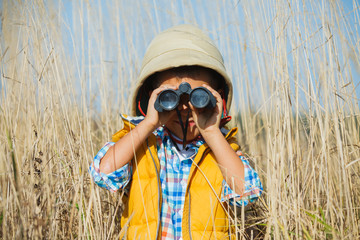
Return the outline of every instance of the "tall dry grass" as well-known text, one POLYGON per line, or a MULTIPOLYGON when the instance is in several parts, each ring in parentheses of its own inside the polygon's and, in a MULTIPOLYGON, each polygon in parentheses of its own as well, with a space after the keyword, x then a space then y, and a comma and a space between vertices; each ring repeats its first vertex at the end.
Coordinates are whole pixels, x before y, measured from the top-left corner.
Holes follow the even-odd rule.
POLYGON ((121 194, 112 194, 95 186, 86 170, 97 151, 121 125, 118 114, 129 111, 129 99, 141 62, 145 47, 156 33, 175 24, 184 23, 197 24, 210 34, 222 51, 236 90, 233 106, 233 115, 240 130, 238 137, 243 150, 251 156, 264 184, 264 196, 249 211, 254 212, 245 218, 243 213, 233 219, 240 237, 274 239, 360 239, 360 182, 359 177, 360 149, 359 79, 360 74, 359 31, 359 5, 356 0, 349 4, 338 1, 288 1, 282 0, 264 1, 126 1, 98 1, 78 2, 56 1, 8 1, 1 2, 0 64, 1 68, 0 103, 0 239, 25 239, 29 238, 64 239, 75 238, 114 239, 120 233, 119 220, 121 213, 121 194))

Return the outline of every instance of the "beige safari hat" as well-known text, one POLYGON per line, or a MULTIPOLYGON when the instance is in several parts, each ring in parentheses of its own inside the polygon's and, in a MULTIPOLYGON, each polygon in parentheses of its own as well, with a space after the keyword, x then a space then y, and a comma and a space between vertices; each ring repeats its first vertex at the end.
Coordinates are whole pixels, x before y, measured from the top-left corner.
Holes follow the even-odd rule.
POLYGON ((225 84, 225 96, 227 112, 229 112, 231 104, 233 89, 231 81, 226 72, 222 55, 209 37, 200 29, 191 25, 180 25, 168 29, 156 36, 147 48, 142 64, 141 70, 138 79, 132 102, 132 116, 141 115, 140 107, 144 113, 146 113, 148 100, 149 97, 146 89, 144 89, 144 84, 149 77, 155 73, 182 66, 200 66, 214 70, 222 76, 225 84))

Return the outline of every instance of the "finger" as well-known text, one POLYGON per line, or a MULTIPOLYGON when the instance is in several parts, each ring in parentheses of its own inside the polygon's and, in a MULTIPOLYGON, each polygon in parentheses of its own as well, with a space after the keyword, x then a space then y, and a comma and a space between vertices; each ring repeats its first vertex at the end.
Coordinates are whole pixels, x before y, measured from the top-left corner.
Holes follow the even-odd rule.
POLYGON ((208 85, 204 84, 203 83, 203 87, 207 88, 213 95, 216 99, 218 103, 220 101, 221 103, 222 99, 222 98, 219 92, 218 92, 208 85))
POLYGON ((190 100, 188 103, 190 108, 192 112, 193 117, 196 121, 199 114, 199 109, 195 108, 191 103, 190 100))
POLYGON ((193 113, 197 114, 197 109, 192 105, 190 101, 188 103, 190 108, 193 113))
POLYGON ((216 100, 216 111, 215 109, 214 114, 217 113, 221 113, 223 110, 223 100, 219 93, 215 91, 213 92, 212 93, 216 100))
POLYGON ((212 87, 206 84, 203 84, 201 85, 211 91, 215 91, 212 87))
POLYGON ((202 86, 206 88, 211 92, 217 91, 214 89, 210 86, 206 84, 202 84, 202 86))
POLYGON ((161 86, 150 93, 150 98, 154 101, 161 92, 167 89, 174 89, 174 91, 176 87, 172 85, 163 85, 161 86))
POLYGON ((166 88, 164 89, 176 89, 177 87, 177 86, 169 84, 165 84, 161 86, 166 88))
POLYGON ((219 112, 220 113, 222 113, 223 109, 223 100, 219 92, 218 92, 208 85, 204 84, 203 83, 203 87, 207 88, 213 95, 215 98, 217 103, 216 104, 216 108, 213 112, 212 110, 212 116, 217 116, 221 117, 221 114, 219 116, 219 112))
POLYGON ((191 103, 192 102, 188 101, 189 106, 191 110, 195 110, 195 109, 191 103))
POLYGON ((162 85, 154 90, 153 92, 158 94, 164 90, 169 89, 174 89, 175 91, 176 87, 175 85, 170 85, 164 84, 166 85, 162 85))
POLYGON ((155 89, 155 90, 152 91, 151 96, 155 96, 153 95, 157 96, 160 92, 164 90, 164 89, 161 85, 160 87, 155 89))

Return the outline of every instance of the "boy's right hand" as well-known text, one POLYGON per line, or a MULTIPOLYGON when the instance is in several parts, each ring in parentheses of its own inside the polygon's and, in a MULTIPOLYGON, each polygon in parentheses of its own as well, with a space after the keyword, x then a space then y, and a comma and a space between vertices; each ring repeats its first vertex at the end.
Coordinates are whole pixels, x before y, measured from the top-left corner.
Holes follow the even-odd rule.
POLYGON ((164 90, 169 89, 176 89, 176 87, 172 85, 163 85, 156 89, 152 91, 152 92, 149 99, 146 117, 145 117, 144 121, 145 121, 149 124, 152 129, 153 130, 154 130, 159 127, 166 124, 176 113, 176 111, 169 111, 159 112, 155 109, 154 104, 156 100, 158 95, 164 90))
POLYGON ((176 115, 176 111, 166 112, 160 113, 155 110, 154 105, 156 99, 160 92, 168 88, 175 88, 172 86, 162 86, 152 92, 150 96, 149 101, 146 118, 138 124, 131 132, 131 134, 127 134, 123 137, 118 140, 113 146, 109 148, 104 157, 102 158, 99 166, 100 172, 107 174, 111 173, 120 168, 131 161, 134 157, 137 150, 146 140, 153 131, 160 126, 167 123, 171 119, 176 115))

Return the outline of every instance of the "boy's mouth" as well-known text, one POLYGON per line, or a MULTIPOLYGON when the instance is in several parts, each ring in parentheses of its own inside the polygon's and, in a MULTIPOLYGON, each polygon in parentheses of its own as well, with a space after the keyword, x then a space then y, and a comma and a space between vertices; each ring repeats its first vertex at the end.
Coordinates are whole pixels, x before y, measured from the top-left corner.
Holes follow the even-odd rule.
MULTIPOLYGON (((194 121, 195 120, 189 119, 188 124, 189 127, 192 127, 196 125, 194 121)), ((175 122, 180 125, 181 125, 179 121, 177 119, 175 122)), ((182 121, 184 122, 182 123, 186 123, 186 119, 182 121)))
POLYGON ((195 126, 195 122, 193 120, 189 120, 188 125, 191 127, 195 126))

